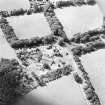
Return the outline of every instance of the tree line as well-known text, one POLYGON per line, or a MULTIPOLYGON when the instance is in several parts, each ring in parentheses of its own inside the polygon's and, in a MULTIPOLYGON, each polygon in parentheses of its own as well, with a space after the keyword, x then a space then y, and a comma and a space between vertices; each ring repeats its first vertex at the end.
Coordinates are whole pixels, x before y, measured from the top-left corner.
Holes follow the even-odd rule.
POLYGON ((78 46, 72 48, 72 53, 73 51, 74 55, 80 56, 84 55, 88 53, 90 53, 94 51, 98 51, 97 50, 105 48, 105 43, 100 40, 91 42, 88 43, 83 46, 82 45, 78 46))
MULTIPOLYGON (((0 11, 0 15, 3 17, 8 17, 15 16, 26 15, 24 14, 28 15, 31 15, 33 13, 39 13, 44 11, 44 7, 46 3, 42 4, 44 5, 38 4, 38 5, 34 3, 33 4, 32 8, 27 9, 19 8, 21 9, 16 9, 9 11, 2 10, 0 11)), ((58 1, 54 3, 53 2, 54 8, 54 9, 58 8, 67 7, 74 6, 74 7, 78 6, 87 5, 94 5, 97 3, 93 0, 71 0, 61 1, 62 0, 58 1)))
POLYGON ((84 33, 78 33, 74 35, 73 36, 70 40, 72 42, 74 42, 78 44, 82 43, 83 44, 90 42, 92 42, 100 39, 100 37, 99 39, 100 35, 105 33, 105 29, 101 28, 102 29, 98 29, 90 30, 84 33))
POLYGON ((13 26, 10 26, 6 19, 2 17, 0 20, 0 27, 2 31, 3 32, 5 37, 9 44, 10 42, 10 44, 14 41, 15 41, 19 40, 16 35, 13 28, 11 27, 13 26))
MULTIPOLYGON (((83 92, 85 93, 86 97, 87 100, 93 105, 101 105, 99 98, 95 91, 94 87, 93 87, 87 72, 85 70, 81 62, 81 61, 78 56, 74 55, 74 59, 76 63, 78 66, 78 67, 82 74, 83 80, 83 84, 84 82, 83 87, 83 92)), ((79 79, 78 78, 79 82, 80 84, 81 82, 81 81, 80 77, 79 77, 76 75, 79 79)), ((75 75, 74 76, 75 78, 75 75)), ((78 81, 77 82, 78 84, 78 81)))

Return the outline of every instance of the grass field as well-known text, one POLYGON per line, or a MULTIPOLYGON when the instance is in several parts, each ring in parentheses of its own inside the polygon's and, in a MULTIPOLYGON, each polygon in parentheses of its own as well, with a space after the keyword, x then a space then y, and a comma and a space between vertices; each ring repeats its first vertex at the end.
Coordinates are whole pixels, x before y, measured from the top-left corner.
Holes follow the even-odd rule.
POLYGON ((5 38, 3 35, 2 31, 1 30, 0 28, 0 58, 11 58, 9 59, 14 58, 16 58, 16 55, 14 50, 10 47, 5 38))
POLYGON ((84 56, 81 58, 82 62, 82 63, 84 66, 86 70, 89 74, 91 81, 96 90, 96 93, 98 93, 100 100, 102 103, 102 105, 105 105, 105 50, 101 50, 84 56))
POLYGON ((71 76, 67 76, 69 77, 64 77, 60 79, 55 81, 48 84, 48 86, 36 89, 31 92, 24 97, 22 98, 24 99, 19 100, 19 102, 15 105, 86 105, 84 98, 82 95, 82 94, 79 87, 78 86, 74 80, 71 76))
POLYGON ((48 35, 51 33, 49 26, 44 16, 44 14, 35 14, 31 15, 28 15, 30 16, 26 15, 17 17, 13 17, 9 18, 8 19, 9 24, 13 27, 16 34, 20 39, 26 39, 26 38, 30 39, 32 37, 39 36, 39 37, 43 36, 48 35))
POLYGON ((0 10, 9 10, 18 9, 22 8, 27 9, 29 8, 29 1, 27 0, 0 0, 0 10))
POLYGON ((94 6, 87 6, 77 7, 73 7, 61 9, 56 9, 55 11, 57 16, 60 20, 64 27, 64 29, 68 37, 70 38, 75 34, 79 32, 85 32, 91 29, 92 29, 96 28, 101 27, 101 26, 103 22, 102 19, 103 21, 103 16, 98 6, 96 5, 94 6))

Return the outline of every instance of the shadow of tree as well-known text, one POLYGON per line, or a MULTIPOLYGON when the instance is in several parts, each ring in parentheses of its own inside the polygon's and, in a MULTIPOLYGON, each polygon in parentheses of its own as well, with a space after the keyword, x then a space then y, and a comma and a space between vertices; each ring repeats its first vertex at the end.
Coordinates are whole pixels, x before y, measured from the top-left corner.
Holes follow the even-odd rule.
POLYGON ((34 95, 35 96, 33 96, 29 94, 28 95, 18 98, 17 101, 12 105, 56 105, 54 103, 48 102, 47 97, 46 100, 43 99, 39 97, 34 95))

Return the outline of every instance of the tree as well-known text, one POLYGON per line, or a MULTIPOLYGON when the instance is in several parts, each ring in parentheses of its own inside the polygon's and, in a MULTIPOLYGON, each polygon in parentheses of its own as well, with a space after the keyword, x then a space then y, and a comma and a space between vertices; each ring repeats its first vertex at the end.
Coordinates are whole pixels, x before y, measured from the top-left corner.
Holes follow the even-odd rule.
POLYGON ((82 84, 83 82, 82 78, 76 73, 72 75, 75 77, 74 78, 77 83, 82 84))

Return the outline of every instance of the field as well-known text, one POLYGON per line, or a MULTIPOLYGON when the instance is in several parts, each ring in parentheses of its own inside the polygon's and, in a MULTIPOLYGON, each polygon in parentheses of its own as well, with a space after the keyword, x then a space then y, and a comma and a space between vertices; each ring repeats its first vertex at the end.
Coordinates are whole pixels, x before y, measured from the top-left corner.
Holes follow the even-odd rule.
POLYGON ((89 6, 75 7, 77 8, 73 7, 61 9, 56 9, 55 11, 57 16, 63 25, 64 27, 64 29, 69 39, 70 38, 73 36, 73 35, 78 33, 81 32, 81 33, 86 32, 91 29, 91 30, 96 28, 101 27, 101 26, 103 22, 102 20, 103 16, 98 6, 96 5, 94 6, 89 6))
POLYGON ((16 55, 14 51, 8 44, 6 40, 3 36, 3 34, 0 28, 0 58, 6 58, 11 59, 12 58, 16 58, 16 55))
POLYGON ((76 84, 71 76, 67 77, 64 77, 61 79, 54 82, 49 83, 47 87, 39 88, 35 90, 34 90, 21 99, 16 105, 30 105, 31 102, 31 105, 66 105, 64 104, 69 105, 69 104, 76 105, 86 105, 85 99, 84 98, 82 94, 78 85, 76 84))
POLYGON ((27 0, 16 0, 18 1, 10 0, 2 0, 4 1, 0 0, 0 10, 7 10, 18 9, 23 8, 28 9, 29 7, 29 1, 27 0))
MULTIPOLYGON (((13 92, 16 92, 15 95, 23 95, 12 105, 74 105, 105 105, 105 97, 104 84, 103 80, 105 79, 104 73, 105 75, 104 66, 105 61, 104 56, 105 50, 101 50, 105 48, 105 44, 100 37, 105 34, 105 29, 102 27, 103 23, 103 16, 100 10, 97 5, 93 2, 93 4, 87 2, 82 2, 76 1, 72 2, 62 1, 58 2, 58 5, 54 4, 52 5, 48 2, 42 5, 38 4, 37 9, 33 6, 34 10, 29 8, 29 3, 34 1, 28 1, 23 0, 21 6, 19 1, 17 1, 16 8, 13 4, 13 0, 4 3, 10 3, 8 6, 4 8, 9 10, 6 15, 4 10, 0 17, 0 63, 0 80, 1 84, 0 90, 1 94, 0 98, 5 104, 3 105, 9 105, 6 103, 12 103, 11 100, 14 100, 10 97, 14 96, 11 89, 13 88, 13 92), (18 10, 22 6, 23 10, 18 10), (11 4, 13 5, 12 9, 12 13, 11 10, 11 4), (10 85, 14 83, 16 85, 10 85), (15 7, 16 11, 13 10, 15 7), (8 96, 6 95, 8 92, 8 96)), ((3 7, 1 7, 2 11, 3 7)))
POLYGON ((96 91, 98 94, 102 103, 102 105, 104 105, 105 103, 105 89, 104 91, 105 84, 104 79, 105 81, 105 68, 104 70, 105 66, 105 57, 104 59, 105 54, 105 50, 102 50, 98 51, 94 53, 89 54, 82 57, 81 56, 82 63, 84 66, 87 72, 88 72, 92 82, 94 86, 95 88, 96 86, 96 91))
POLYGON ((21 39, 27 39, 27 38, 29 39, 36 36, 40 36, 38 37, 49 35, 50 33, 51 32, 47 22, 43 14, 34 14, 29 16, 25 15, 26 16, 12 17, 7 19, 10 24, 14 29, 16 33, 20 40, 21 39))

